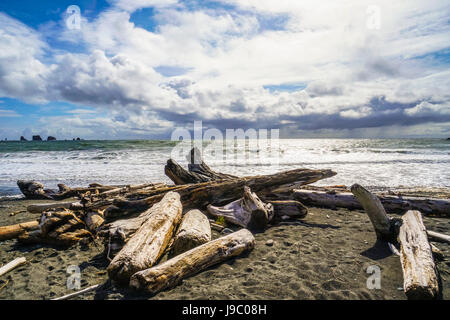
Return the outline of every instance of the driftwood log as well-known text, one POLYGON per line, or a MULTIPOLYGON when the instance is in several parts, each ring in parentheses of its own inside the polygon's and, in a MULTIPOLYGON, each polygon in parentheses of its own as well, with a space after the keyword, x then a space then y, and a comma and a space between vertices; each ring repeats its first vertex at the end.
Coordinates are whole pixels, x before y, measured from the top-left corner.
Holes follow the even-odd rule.
POLYGON ((42 213, 48 210, 60 208, 72 210, 79 210, 83 209, 83 205, 79 202, 55 202, 57 203, 36 204, 34 204, 27 206, 27 211, 31 213, 42 213))
POLYGON ((143 291, 153 294, 165 289, 174 287, 184 279, 222 261, 239 255, 254 248, 254 239, 252 233, 245 229, 242 229, 238 231, 212 241, 206 243, 181 254, 163 263, 153 267, 136 273, 131 277, 130 286, 136 290, 143 291))
POLYGON ((114 258, 107 269, 109 277, 114 280, 121 283, 127 284, 131 276, 138 271, 146 269, 154 265, 164 252, 172 237, 174 232, 182 217, 182 207, 179 194, 172 192, 168 192, 161 201, 153 206, 148 214, 148 218, 128 241, 122 249, 114 258))
POLYGON ((400 252, 401 263, 403 271, 404 283, 404 290, 408 299, 434 299, 438 297, 439 293, 438 276, 432 253, 432 249, 428 241, 426 229, 419 211, 410 210, 402 218, 403 222, 399 232, 400 252))
POLYGON ((177 185, 206 182, 216 180, 221 180, 234 179, 239 177, 231 175, 221 173, 211 170, 209 166, 203 161, 201 153, 197 147, 191 149, 190 153, 187 155, 188 163, 188 171, 183 168, 177 163, 173 160, 169 159, 165 167, 165 174, 177 185))
POLYGON ((76 216, 73 212, 67 211, 47 211, 41 217, 39 227, 35 230, 22 232, 18 237, 18 240, 23 243, 42 243, 61 246, 70 246, 84 239, 93 239, 93 234, 86 229, 86 224, 76 216))
POLYGON ((193 248, 203 244, 211 240, 211 230, 210 223, 207 217, 200 211, 195 209, 189 211, 184 215, 179 227, 173 243, 172 248, 171 255, 174 256, 180 254, 193 248))
MULTIPOLYGON (((427 215, 432 215, 450 217, 450 201, 443 199, 431 199, 415 197, 400 197, 385 195, 377 195, 386 211, 390 213, 397 213, 402 214, 410 210, 418 210, 427 215)), ((336 192, 314 191, 310 190, 296 189, 293 194, 293 198, 307 205, 330 208, 334 209, 340 207, 352 210, 356 209, 359 210, 363 208, 359 201, 354 197, 353 193, 341 192, 336 192)))
POLYGON ((1 276, 7 273, 17 267, 21 265, 26 263, 26 258, 24 257, 20 257, 22 258, 17 258, 1 267, 0 270, 0 276, 1 276))
POLYGON ((261 201, 255 193, 252 193, 249 187, 245 186, 243 197, 228 204, 222 207, 218 207, 208 204, 207 209, 210 214, 216 217, 224 217, 225 220, 239 226, 253 230, 264 230, 273 217, 273 206, 270 204, 266 204, 261 201))
POLYGON ((398 233, 398 228, 400 225, 399 219, 393 219, 388 216, 383 206, 378 198, 374 195, 358 184, 355 184, 350 187, 352 192, 361 204, 369 217, 375 230, 378 239, 394 243, 396 242, 398 233))
POLYGON ((14 239, 20 236, 22 233, 38 229, 39 225, 39 224, 38 220, 34 220, 32 221, 26 222, 13 225, 5 226, 0 227, 0 241, 14 239))
MULTIPOLYGON (((334 176, 336 173, 330 170, 296 169, 275 174, 260 176, 246 177, 228 180, 211 181, 202 183, 168 187, 163 190, 159 189, 155 195, 151 195, 143 199, 137 200, 132 200, 114 199, 112 209, 108 213, 109 216, 119 217, 146 210, 154 204, 160 201, 166 192, 175 191, 180 194, 182 203, 185 207, 202 209, 206 208, 208 204, 212 204, 216 206, 224 205, 242 197, 245 185, 251 188, 253 192, 262 193, 278 186, 295 183, 297 185, 303 185, 313 183, 319 180, 334 176)), ((107 211, 104 216, 107 217, 107 211)))

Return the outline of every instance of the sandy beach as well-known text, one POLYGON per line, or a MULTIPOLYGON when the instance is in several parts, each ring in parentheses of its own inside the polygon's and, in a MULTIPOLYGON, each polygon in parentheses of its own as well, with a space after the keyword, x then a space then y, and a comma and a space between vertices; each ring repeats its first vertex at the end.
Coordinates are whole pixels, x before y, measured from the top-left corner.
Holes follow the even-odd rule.
MULTIPOLYGON (((81 289, 96 284, 104 284, 99 290, 81 295, 78 299, 299 299, 401 299, 407 299, 402 289, 403 283, 400 259, 383 246, 374 246, 376 237, 367 215, 363 211, 335 210, 309 207, 309 213, 304 219, 293 222, 285 222, 272 226, 263 233, 254 234, 256 241, 254 250, 245 255, 210 268, 185 280, 176 287, 153 296, 137 294, 125 288, 115 286, 109 281, 105 270, 109 262, 103 254, 103 246, 101 242, 91 243, 87 246, 77 245, 68 249, 61 249, 43 245, 21 245, 14 240, 0 242, 0 266, 20 256, 26 257, 28 263, 0 277, 0 299, 51 299, 73 292, 66 287, 68 277, 67 268, 71 265, 79 265, 81 272, 81 289), (367 289, 367 280, 370 275, 366 271, 371 264, 381 268, 381 289, 367 289), (265 243, 269 240, 274 240, 271 247, 265 243)), ((12 200, 0 202, 0 225, 9 225, 38 218, 34 213, 22 212, 10 217, 11 212, 26 211, 26 206, 32 203, 42 203, 47 201, 12 200)), ((450 273, 449 248, 447 244, 434 243, 444 253, 445 260, 436 262, 441 279, 443 298, 450 298, 450 273)), ((450 220, 443 218, 423 217, 427 229, 450 234, 450 220)), ((213 238, 220 237, 219 233, 213 231, 213 238)))

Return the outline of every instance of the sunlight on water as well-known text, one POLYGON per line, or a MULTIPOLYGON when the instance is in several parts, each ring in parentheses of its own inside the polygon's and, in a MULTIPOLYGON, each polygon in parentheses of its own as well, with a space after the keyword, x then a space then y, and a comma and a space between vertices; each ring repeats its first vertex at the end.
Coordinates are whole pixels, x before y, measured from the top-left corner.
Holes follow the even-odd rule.
MULTIPOLYGON (((331 169, 337 172, 337 176, 315 183, 319 185, 343 184, 348 185, 357 182, 366 186, 389 187, 407 186, 450 187, 450 141, 435 139, 293 139, 291 140, 279 140, 279 151, 245 145, 221 149, 217 143, 210 146, 215 146, 216 154, 204 153, 205 161, 215 170, 240 176, 266 174, 298 168, 331 169), (227 156, 219 155, 223 151, 227 156)), ((15 182, 20 179, 30 179, 42 182, 46 187, 55 188, 57 183, 65 183, 71 186, 84 186, 93 182, 108 184, 133 184, 147 182, 171 182, 164 174, 164 166, 168 158, 172 156, 183 166, 187 163, 183 154, 175 155, 172 152, 176 143, 169 141, 60 141, 56 142, 16 142, 0 143, 0 195, 14 195, 20 193, 15 182)))

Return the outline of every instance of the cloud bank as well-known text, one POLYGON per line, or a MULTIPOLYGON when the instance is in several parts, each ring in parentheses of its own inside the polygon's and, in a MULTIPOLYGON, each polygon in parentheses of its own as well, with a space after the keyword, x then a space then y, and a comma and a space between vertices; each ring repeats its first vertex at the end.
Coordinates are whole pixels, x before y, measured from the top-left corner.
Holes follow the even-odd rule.
MULTIPOLYGON (((220 128, 280 128, 283 137, 325 136, 445 136, 450 134, 450 88, 449 47, 450 31, 447 14, 450 8, 448 1, 377 1, 375 16, 369 1, 353 0, 340 1, 250 0, 183 1, 169 0, 110 0, 111 6, 92 20, 82 18, 81 30, 68 30, 63 23, 54 24, 51 41, 83 48, 82 52, 71 52, 62 46, 49 44, 48 34, 31 28, 4 13, 0 14, 0 95, 30 103, 41 104, 58 101, 93 108, 96 112, 70 112, 64 115, 42 117, 34 130, 44 129, 69 136, 77 134, 87 137, 118 138, 169 137, 174 127, 190 127, 194 120, 203 120, 205 126, 220 128), (148 18, 153 27, 132 22, 134 12, 144 12, 148 7, 153 9, 148 18)), ((11 114, 3 110, 0 116, 11 114)))

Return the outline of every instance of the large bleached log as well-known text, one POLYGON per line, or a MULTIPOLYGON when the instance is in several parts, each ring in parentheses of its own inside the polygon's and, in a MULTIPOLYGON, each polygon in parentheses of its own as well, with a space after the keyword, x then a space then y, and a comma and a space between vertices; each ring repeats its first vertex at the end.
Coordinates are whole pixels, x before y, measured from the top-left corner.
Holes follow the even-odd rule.
POLYGON ((423 223, 420 211, 411 210, 401 217, 403 221, 399 234, 400 249, 401 255, 400 255, 404 281, 404 290, 408 299, 434 299, 438 297, 439 292, 438 277, 434 261, 431 247, 428 241, 426 229, 423 223))
POLYGON ((153 294, 165 289, 174 287, 185 278, 197 273, 211 266, 236 256, 253 249, 255 240, 251 232, 245 229, 243 229, 212 241, 206 243, 181 254, 163 263, 153 267, 136 273, 131 277, 130 286, 136 290, 143 291, 153 294))
POLYGON ((17 238, 18 237, 23 233, 29 231, 38 229, 39 225, 38 219, 37 220, 31 221, 17 224, 13 225, 5 226, 0 227, 0 241, 8 240, 17 238))
POLYGON ((199 210, 195 209, 189 211, 184 215, 179 227, 172 246, 172 255, 177 255, 203 244, 211 240, 211 229, 209 221, 207 217, 199 210))
POLYGON ((139 200, 128 200, 118 199, 114 200, 113 204, 117 209, 115 212, 115 217, 128 215, 132 213, 146 210, 152 205, 160 201, 167 191, 175 191, 180 194, 183 205, 187 207, 203 209, 209 204, 220 206, 224 205, 242 197, 244 190, 244 186, 248 186, 252 191, 256 193, 268 191, 278 186, 293 183, 297 185, 303 185, 313 183, 319 180, 334 176, 336 173, 330 170, 296 169, 292 170, 270 175, 246 177, 236 179, 213 181, 202 183, 177 186, 169 188, 165 191, 158 190, 161 193, 139 200))
POLYGON ((172 237, 174 230, 178 225, 182 217, 182 207, 179 194, 172 192, 168 192, 161 201, 153 206, 148 218, 138 230, 128 241, 120 252, 114 258, 107 269, 110 278, 122 283, 128 283, 129 279, 135 272, 146 269, 154 265, 163 253, 172 237))
POLYGON ((264 230, 264 229, 273 217, 273 206, 270 204, 266 204, 261 201, 255 193, 252 193, 250 187, 244 186, 244 193, 243 197, 222 207, 218 207, 210 205, 207 206, 207 209, 210 214, 216 217, 223 217, 228 221, 239 226, 253 230, 264 230))
POLYGON ((378 239, 384 240, 390 242, 395 242, 398 233, 396 229, 399 226, 398 219, 392 219, 387 215, 385 210, 379 199, 374 195, 360 185, 359 184, 355 184, 350 187, 352 192, 361 204, 369 217, 375 230, 378 239))
POLYGON ((31 213, 42 213, 48 210, 53 209, 62 208, 72 210, 81 210, 83 207, 80 202, 58 202, 56 203, 35 204, 34 204, 27 206, 27 211, 31 213))
POLYGON ((25 257, 20 257, 22 258, 17 258, 10 262, 0 268, 0 276, 1 276, 12 270, 17 267, 27 262, 25 257))
POLYGON ((450 236, 448 235, 443 234, 432 231, 427 231, 428 237, 431 241, 447 243, 450 243, 450 236))
MULTIPOLYGON (((450 217, 450 201, 443 199, 431 199, 415 197, 400 197, 385 195, 377 195, 386 211, 390 213, 397 213, 402 214, 410 210, 418 210, 427 215, 435 215, 439 216, 450 217)), ((293 194, 293 198, 307 205, 330 208, 334 209, 339 207, 346 208, 351 210, 356 209, 363 209, 362 206, 352 193, 341 192, 343 193, 296 189, 293 194)))

